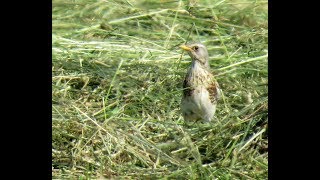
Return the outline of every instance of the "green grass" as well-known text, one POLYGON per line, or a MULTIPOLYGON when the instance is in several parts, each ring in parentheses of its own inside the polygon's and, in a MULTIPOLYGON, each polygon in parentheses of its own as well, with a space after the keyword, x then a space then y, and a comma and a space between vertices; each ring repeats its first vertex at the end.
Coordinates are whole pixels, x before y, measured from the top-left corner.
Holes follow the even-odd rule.
POLYGON ((52 174, 54 179, 195 179, 268 179, 268 137, 267 133, 268 123, 268 37, 267 1, 257 0, 198 0, 183 1, 165 0, 134 1, 130 0, 75 0, 71 1, 53 0, 52 70, 52 174), (211 68, 223 91, 223 95, 218 104, 215 120, 208 124, 185 124, 181 116, 179 106, 182 93, 182 84, 184 76, 190 64, 190 58, 178 47, 187 41, 200 41, 208 47, 211 68))

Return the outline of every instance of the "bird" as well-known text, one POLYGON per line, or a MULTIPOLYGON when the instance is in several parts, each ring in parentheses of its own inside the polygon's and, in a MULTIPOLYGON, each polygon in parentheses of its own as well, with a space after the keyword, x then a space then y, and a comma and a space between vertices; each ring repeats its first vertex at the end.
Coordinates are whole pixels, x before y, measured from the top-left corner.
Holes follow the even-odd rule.
POLYGON ((206 46, 201 43, 192 43, 190 44, 182 45, 179 47, 186 51, 187 51, 192 60, 191 65, 185 77, 183 84, 183 93, 180 106, 184 120, 190 122, 210 122, 213 118, 216 111, 217 102, 221 94, 219 85, 212 73, 210 71, 209 59, 208 52, 206 46))

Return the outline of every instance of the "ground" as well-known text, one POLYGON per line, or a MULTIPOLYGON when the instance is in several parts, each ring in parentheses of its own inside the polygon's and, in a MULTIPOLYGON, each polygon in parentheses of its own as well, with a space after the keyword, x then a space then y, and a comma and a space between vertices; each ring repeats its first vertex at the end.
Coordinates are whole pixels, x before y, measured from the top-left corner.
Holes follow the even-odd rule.
POLYGON ((188 1, 154 0, 109 0, 76 0, 70 1, 52 0, 52 179, 124 179, 157 179, 161 178, 184 179, 268 179, 268 173, 268 26, 267 1, 241 0, 192 0, 188 1), (182 86, 184 77, 190 64, 190 57, 180 49, 179 45, 192 41, 201 42, 207 46, 209 54, 211 70, 219 83, 223 93, 218 103, 215 119, 210 123, 205 124, 184 122, 179 107, 182 94, 182 86))

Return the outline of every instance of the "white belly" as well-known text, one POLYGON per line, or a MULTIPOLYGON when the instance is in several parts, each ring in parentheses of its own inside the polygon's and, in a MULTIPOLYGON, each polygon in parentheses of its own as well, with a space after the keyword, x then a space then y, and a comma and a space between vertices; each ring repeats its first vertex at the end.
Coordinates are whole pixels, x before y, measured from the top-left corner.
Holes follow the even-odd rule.
POLYGON ((209 96, 209 92, 204 88, 200 86, 201 87, 197 87, 192 93, 191 96, 185 97, 187 98, 182 99, 181 105, 182 115, 183 115, 185 120, 190 121, 199 121, 197 120, 204 121, 211 121, 215 113, 216 109, 216 103, 212 103, 210 100, 209 96))

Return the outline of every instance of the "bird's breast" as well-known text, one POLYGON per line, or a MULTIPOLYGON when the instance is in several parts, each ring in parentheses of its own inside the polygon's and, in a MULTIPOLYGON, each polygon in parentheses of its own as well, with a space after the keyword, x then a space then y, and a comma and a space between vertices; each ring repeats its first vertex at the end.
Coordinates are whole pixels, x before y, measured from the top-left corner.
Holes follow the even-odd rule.
POLYGON ((215 80, 213 75, 205 68, 203 68, 200 66, 191 66, 185 78, 183 86, 183 93, 184 97, 189 97, 194 96, 197 94, 201 94, 203 95, 209 93, 207 94, 210 95, 205 97, 210 99, 211 103, 215 102, 217 100, 218 90, 218 84, 215 80))

